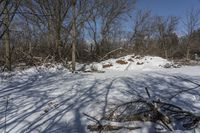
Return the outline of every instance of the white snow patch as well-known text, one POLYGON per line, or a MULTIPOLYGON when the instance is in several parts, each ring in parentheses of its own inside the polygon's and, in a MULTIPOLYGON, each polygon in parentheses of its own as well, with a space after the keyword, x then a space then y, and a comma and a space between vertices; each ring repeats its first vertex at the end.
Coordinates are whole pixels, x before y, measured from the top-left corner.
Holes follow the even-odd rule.
MULTIPOLYGON (((6 97, 9 96, 9 100, 7 114, 7 132, 11 133, 30 132, 52 132, 61 133, 66 132, 71 133, 78 132, 80 133, 85 132, 85 133, 89 132, 86 128, 91 122, 82 113, 86 113, 99 119, 104 115, 109 108, 113 107, 113 104, 117 104, 128 101, 139 96, 147 97, 144 87, 148 87, 150 93, 153 98, 159 98, 181 107, 196 114, 200 114, 200 87, 190 81, 200 84, 200 66, 189 67, 185 67, 174 69, 163 69, 158 66, 163 65, 168 62, 168 61, 158 57, 144 57, 141 59, 134 59, 135 61, 129 66, 128 71, 124 71, 129 64, 120 65, 115 62, 119 59, 113 59, 99 63, 101 64, 109 62, 112 62, 114 66, 109 68, 101 68, 107 72, 103 73, 83 73, 71 74, 68 70, 61 66, 57 66, 54 68, 46 68, 42 66, 41 68, 32 68, 22 71, 12 72, 11 74, 5 73, 0 74, 1 81, 0 82, 0 132, 4 132, 5 128, 4 116, 5 118, 6 97), (137 60, 145 63, 142 65, 137 65, 135 64, 137 60), (189 90, 176 95, 177 91, 181 93, 182 89, 189 90)), ((135 125, 139 125, 143 127, 141 130, 131 131, 123 129, 117 132, 121 133, 138 132, 138 133, 153 132, 152 123, 140 123, 135 122, 135 125)), ((193 132, 193 130, 187 131, 182 131, 178 129, 175 129, 177 133, 182 132, 193 132)), ((130 55, 120 59, 128 61, 130 55)), ((196 127, 195 132, 200 132, 200 128, 196 127)))
POLYGON ((93 63, 92 65, 88 66, 87 67, 87 71, 90 67, 91 71, 93 69, 96 71, 108 71, 112 70, 123 71, 138 70, 145 71, 149 71, 163 68, 164 65, 168 63, 170 64, 173 63, 169 61, 160 57, 148 56, 140 57, 142 56, 136 56, 133 54, 134 55, 129 55, 115 59, 111 59, 104 61, 103 61, 99 63, 93 63), (123 64, 117 63, 118 60, 126 62, 123 64), (112 65, 108 67, 105 66, 108 65, 112 65))

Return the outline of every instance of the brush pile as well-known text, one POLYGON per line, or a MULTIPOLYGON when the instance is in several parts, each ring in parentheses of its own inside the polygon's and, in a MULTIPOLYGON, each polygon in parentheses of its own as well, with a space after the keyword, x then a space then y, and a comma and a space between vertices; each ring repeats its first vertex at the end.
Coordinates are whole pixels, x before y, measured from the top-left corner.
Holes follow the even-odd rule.
POLYGON ((197 115, 189 111, 187 111, 177 106, 170 103, 164 102, 159 99, 155 100, 151 98, 150 94, 147 88, 145 88, 148 98, 140 98, 136 100, 124 103, 116 106, 110 110, 109 110, 107 114, 99 120, 87 114, 83 114, 92 121, 96 123, 87 127, 90 131, 110 131, 123 129, 132 130, 136 130, 142 127, 127 125, 122 123, 139 121, 144 122, 150 122, 161 125, 160 126, 160 127, 155 130, 160 132, 164 131, 185 130, 190 130, 195 128, 199 125, 200 121, 200 116, 197 115))

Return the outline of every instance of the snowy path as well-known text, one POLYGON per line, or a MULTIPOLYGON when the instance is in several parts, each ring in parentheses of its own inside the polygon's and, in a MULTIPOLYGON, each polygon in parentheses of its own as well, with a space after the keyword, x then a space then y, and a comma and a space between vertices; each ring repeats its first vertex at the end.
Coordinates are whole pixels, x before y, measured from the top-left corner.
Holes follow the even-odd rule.
POLYGON ((109 106, 114 103, 119 103, 124 101, 128 101, 137 96, 142 96, 146 98, 145 87, 148 87, 152 97, 160 97, 161 99, 175 103, 184 108, 193 112, 200 114, 200 87, 191 81, 200 84, 200 67, 184 67, 186 68, 174 69, 163 69, 159 71, 142 71, 144 72, 128 71, 122 72, 116 71, 112 71, 104 73, 94 74, 96 73, 76 74, 72 74, 63 70, 52 72, 46 72, 17 74, 10 78, 1 80, 0 83, 0 132, 5 132, 5 118, 6 100, 8 95, 7 124, 6 131, 10 133, 76 133, 74 132, 83 133, 88 132, 86 126, 89 122, 83 115, 83 113, 87 113, 98 118, 104 115, 109 106), (190 89, 187 93, 181 93, 180 95, 176 95, 179 91, 190 89))

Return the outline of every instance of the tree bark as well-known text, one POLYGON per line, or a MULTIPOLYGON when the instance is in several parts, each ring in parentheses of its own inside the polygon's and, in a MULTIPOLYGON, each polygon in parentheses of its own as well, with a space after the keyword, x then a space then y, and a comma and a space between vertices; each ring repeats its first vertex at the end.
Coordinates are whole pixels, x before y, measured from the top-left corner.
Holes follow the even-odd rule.
POLYGON ((72 0, 72 4, 73 16, 73 30, 72 28, 73 32, 73 37, 72 52, 72 71, 74 72, 76 69, 75 65, 77 64, 75 64, 76 58, 76 54, 75 56, 76 50, 76 0, 72 0))
POLYGON ((4 36, 4 41, 6 56, 6 62, 5 60, 6 64, 5 64, 7 69, 10 71, 12 70, 11 65, 11 55, 10 46, 9 31, 9 11, 7 7, 6 6, 5 13, 4 23, 3 21, 4 24, 4 28, 6 29, 4 36))
POLYGON ((56 58, 57 60, 61 60, 62 57, 61 52, 61 28, 62 24, 61 19, 61 6, 62 2, 61 4, 60 0, 58 0, 56 3, 56 7, 57 5, 56 10, 57 10, 56 13, 56 21, 55 19, 56 23, 55 32, 56 32, 55 34, 56 40, 55 38, 56 48, 56 58))
POLYGON ((165 58, 168 59, 168 52, 165 48, 164 52, 165 54, 165 58))
POLYGON ((189 60, 190 58, 190 46, 188 44, 186 52, 186 60, 189 60))

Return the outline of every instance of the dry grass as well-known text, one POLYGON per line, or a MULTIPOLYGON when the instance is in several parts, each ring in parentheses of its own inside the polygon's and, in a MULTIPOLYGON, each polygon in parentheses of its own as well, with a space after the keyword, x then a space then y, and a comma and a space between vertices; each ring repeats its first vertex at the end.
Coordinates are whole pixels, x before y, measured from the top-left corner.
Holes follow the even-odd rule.
POLYGON ((129 63, 123 60, 118 60, 115 62, 122 65, 127 64, 129 63))
POLYGON ((103 67, 104 68, 112 67, 114 65, 110 64, 104 64, 103 67))

